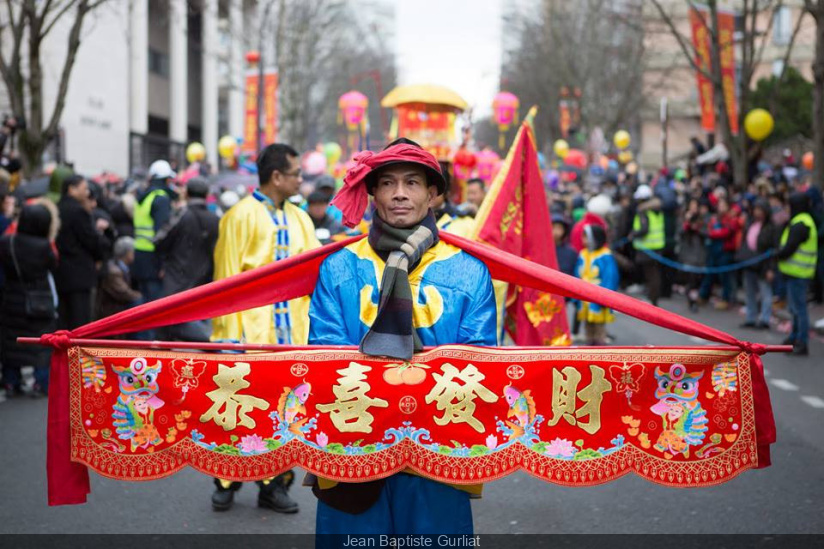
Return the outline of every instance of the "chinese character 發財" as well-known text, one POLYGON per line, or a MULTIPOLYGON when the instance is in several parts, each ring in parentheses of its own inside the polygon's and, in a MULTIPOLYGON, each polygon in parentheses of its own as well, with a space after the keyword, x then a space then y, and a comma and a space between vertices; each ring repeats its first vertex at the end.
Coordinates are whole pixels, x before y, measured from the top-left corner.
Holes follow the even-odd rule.
POLYGON ((424 399, 427 404, 436 401, 438 410, 444 411, 443 417, 434 417, 435 423, 442 426, 448 423, 467 423, 478 432, 483 432, 484 426, 478 419, 474 417, 475 405, 474 400, 476 396, 489 403, 497 402, 498 397, 480 383, 486 378, 474 365, 469 364, 460 371, 454 366, 447 363, 442 366, 441 370, 444 375, 433 373, 436 384, 424 399), (462 382, 462 385, 456 382, 456 379, 462 382))
POLYGON ((317 410, 326 413, 330 413, 330 418, 337 429, 341 432, 357 432, 372 433, 371 425, 374 419, 373 415, 368 412, 368 408, 373 407, 388 408, 388 402, 382 399, 369 397, 366 393, 372 388, 366 381, 367 377, 364 373, 371 371, 370 367, 351 361, 348 367, 337 371, 342 377, 338 378, 336 385, 332 387, 336 399, 334 403, 316 405, 317 410))
POLYGON ((209 410, 200 417, 201 422, 213 421, 227 431, 235 429, 238 424, 251 429, 255 427, 256 422, 247 415, 255 408, 265 410, 269 408, 269 403, 263 399, 248 395, 237 394, 238 392, 248 388, 251 384, 243 378, 250 373, 251 367, 250 363, 239 362, 233 367, 222 364, 218 365, 218 373, 212 378, 219 388, 206 394, 213 403, 209 410), (223 406, 223 412, 219 411, 223 406))
POLYGON ((604 369, 590 364, 592 380, 590 384, 580 391, 578 391, 581 375, 576 368, 569 366, 560 371, 553 369, 552 406, 553 416, 549 422, 548 426, 554 426, 563 418, 571 425, 576 425, 589 434, 593 434, 599 430, 601 426, 600 408, 604 393, 612 389, 611 383, 605 379, 604 369), (585 403, 580 408, 576 406, 578 397, 585 403), (589 415, 589 421, 583 423, 580 419, 589 415))

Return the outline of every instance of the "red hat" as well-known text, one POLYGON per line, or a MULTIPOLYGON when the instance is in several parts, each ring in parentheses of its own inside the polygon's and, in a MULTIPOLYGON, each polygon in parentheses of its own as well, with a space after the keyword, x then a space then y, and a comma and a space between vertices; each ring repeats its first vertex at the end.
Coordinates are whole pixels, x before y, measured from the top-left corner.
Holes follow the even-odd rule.
POLYGON ((331 202, 342 211, 344 224, 351 228, 356 226, 362 219, 368 203, 368 194, 372 194, 375 183, 375 178, 380 168, 395 164, 408 163, 417 164, 425 170, 428 184, 437 186, 440 195, 445 192, 447 185, 439 164, 435 157, 415 142, 405 138, 401 138, 389 144, 382 152, 363 151, 357 154, 353 159, 357 164, 346 172, 344 179, 344 185, 331 202))

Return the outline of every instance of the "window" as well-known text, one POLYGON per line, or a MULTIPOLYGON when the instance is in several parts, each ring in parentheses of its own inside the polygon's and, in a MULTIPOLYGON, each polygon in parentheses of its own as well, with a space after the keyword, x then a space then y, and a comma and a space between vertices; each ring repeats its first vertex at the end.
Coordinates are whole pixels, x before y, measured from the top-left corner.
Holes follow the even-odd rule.
POLYGON ((783 59, 775 59, 772 64, 772 74, 776 77, 780 77, 783 71, 784 67, 784 63, 783 59))
POLYGON ((773 24, 773 43, 778 46, 784 46, 788 45, 791 37, 792 28, 791 14, 789 6, 782 6, 775 12, 773 24))
POLYGON ((154 49, 149 48, 148 62, 149 66, 149 71, 162 77, 167 78, 169 77, 169 56, 166 54, 154 49))

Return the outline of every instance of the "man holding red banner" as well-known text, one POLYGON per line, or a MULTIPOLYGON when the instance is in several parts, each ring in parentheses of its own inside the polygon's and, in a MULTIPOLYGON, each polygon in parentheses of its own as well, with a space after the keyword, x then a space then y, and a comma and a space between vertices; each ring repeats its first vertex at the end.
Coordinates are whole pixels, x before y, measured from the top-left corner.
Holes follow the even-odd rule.
MULTIPOLYGON (((374 196, 375 214, 368 238, 350 245, 324 260, 310 306, 310 343, 324 345, 359 345, 362 353, 407 361, 425 345, 463 344, 495 345, 496 308, 489 271, 481 261, 440 240, 431 202, 446 191, 446 183, 436 158, 411 140, 399 139, 377 154, 367 151, 355 157, 357 164, 346 174, 344 187, 333 202, 343 211, 345 223, 351 227, 360 222, 370 193, 374 196)), ((470 494, 480 494, 481 485, 453 487, 412 474, 401 473, 383 480, 361 483, 339 483, 312 477, 313 491, 318 498, 317 534, 356 534, 389 535, 431 534, 472 534, 470 494)))

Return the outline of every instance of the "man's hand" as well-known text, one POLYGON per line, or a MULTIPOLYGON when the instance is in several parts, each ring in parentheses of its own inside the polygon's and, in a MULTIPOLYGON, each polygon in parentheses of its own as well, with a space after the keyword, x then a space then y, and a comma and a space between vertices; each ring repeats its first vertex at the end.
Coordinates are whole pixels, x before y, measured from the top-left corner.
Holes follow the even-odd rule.
POLYGON ((98 232, 102 232, 108 229, 110 225, 108 221, 106 219, 100 218, 96 220, 96 228, 98 232))

